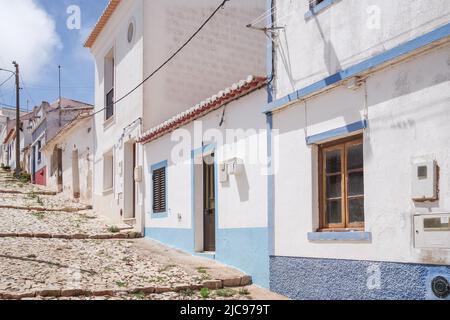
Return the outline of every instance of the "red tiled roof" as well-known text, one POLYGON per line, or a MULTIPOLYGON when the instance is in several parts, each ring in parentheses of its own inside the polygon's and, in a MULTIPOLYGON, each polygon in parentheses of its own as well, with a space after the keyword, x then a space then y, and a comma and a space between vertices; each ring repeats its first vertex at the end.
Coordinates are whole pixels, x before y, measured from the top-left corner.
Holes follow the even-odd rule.
POLYGON ((257 77, 249 76, 247 80, 243 80, 222 91, 199 104, 177 115, 144 133, 138 140, 138 143, 146 144, 195 120, 202 117, 208 113, 213 111, 221 107, 266 85, 267 81, 267 77, 257 77))
POLYGON ((84 47, 89 48, 91 48, 95 42, 105 26, 115 11, 122 0, 110 0, 110 1, 107 6, 94 28, 90 34, 84 45, 84 47))

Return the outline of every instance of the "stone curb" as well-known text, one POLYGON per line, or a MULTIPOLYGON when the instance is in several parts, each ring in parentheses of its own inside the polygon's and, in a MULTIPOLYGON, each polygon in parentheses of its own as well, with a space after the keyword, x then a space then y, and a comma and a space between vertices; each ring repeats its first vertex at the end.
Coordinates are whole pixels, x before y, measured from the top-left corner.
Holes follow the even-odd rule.
POLYGON ((132 239, 143 238, 142 234, 138 232, 127 232, 129 233, 106 234, 86 235, 88 234, 59 234, 37 233, 0 233, 0 238, 28 238, 51 239, 57 239, 80 240, 94 240, 92 239, 100 240, 123 239, 132 239))
POLYGON ((96 289, 92 290, 84 289, 45 289, 28 292, 12 293, 4 292, 0 292, 0 299, 5 300, 18 300, 27 298, 44 297, 52 297, 56 298, 63 297, 78 297, 82 296, 89 297, 115 296, 123 294, 133 294, 140 293, 151 294, 155 293, 157 294, 171 292, 179 292, 188 290, 197 291, 206 288, 213 290, 221 289, 225 287, 235 288, 240 287, 244 287, 252 284, 252 280, 250 276, 244 276, 221 280, 209 280, 199 284, 187 284, 177 285, 173 287, 165 286, 160 286, 140 287, 129 289, 96 289), (224 286, 224 283, 237 284, 233 286, 224 286))
POLYGON ((93 206, 87 206, 79 208, 50 208, 38 207, 34 207, 11 205, 0 205, 0 209, 11 209, 29 211, 51 212, 61 212, 74 213, 82 211, 91 210, 93 206))
POLYGON ((10 190, 0 189, 0 194, 14 194, 27 195, 31 194, 47 196, 56 196, 57 194, 57 192, 49 191, 40 191, 30 192, 26 192, 15 190, 10 190))

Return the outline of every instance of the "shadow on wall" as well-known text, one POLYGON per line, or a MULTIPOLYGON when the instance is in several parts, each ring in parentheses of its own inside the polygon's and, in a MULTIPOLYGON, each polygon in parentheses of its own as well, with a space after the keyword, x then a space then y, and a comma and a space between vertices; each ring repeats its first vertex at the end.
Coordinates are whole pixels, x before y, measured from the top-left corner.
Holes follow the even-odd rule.
POLYGON ((249 190, 250 188, 248 179, 247 172, 244 165, 241 173, 237 176, 236 177, 236 182, 237 184, 240 201, 241 202, 247 202, 249 199, 249 190))

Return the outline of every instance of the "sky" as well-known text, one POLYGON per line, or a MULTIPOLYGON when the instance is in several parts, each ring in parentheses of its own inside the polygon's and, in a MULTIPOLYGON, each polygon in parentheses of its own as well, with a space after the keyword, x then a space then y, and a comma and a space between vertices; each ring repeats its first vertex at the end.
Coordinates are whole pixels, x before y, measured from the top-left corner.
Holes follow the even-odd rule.
MULTIPOLYGON (((83 48, 84 41, 102 13, 109 0, 0 0, 0 69, 13 69, 12 60, 20 64, 21 84, 21 108, 30 110, 42 101, 55 102, 58 98, 58 65, 61 65, 61 78, 62 96, 73 99, 93 104, 94 94, 94 63, 88 49, 83 48)), ((4 85, 0 86, 0 104, 15 106, 14 81, 12 77, 4 85)), ((0 85, 12 75, 0 70, 0 85)))

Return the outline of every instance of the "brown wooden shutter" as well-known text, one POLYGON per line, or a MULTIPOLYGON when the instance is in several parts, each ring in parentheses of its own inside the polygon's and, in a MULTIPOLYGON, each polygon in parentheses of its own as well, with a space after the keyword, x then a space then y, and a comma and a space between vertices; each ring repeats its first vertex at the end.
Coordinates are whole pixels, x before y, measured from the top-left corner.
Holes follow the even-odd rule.
POLYGON ((159 213, 166 212, 166 168, 161 168, 153 171, 153 213, 159 213))

